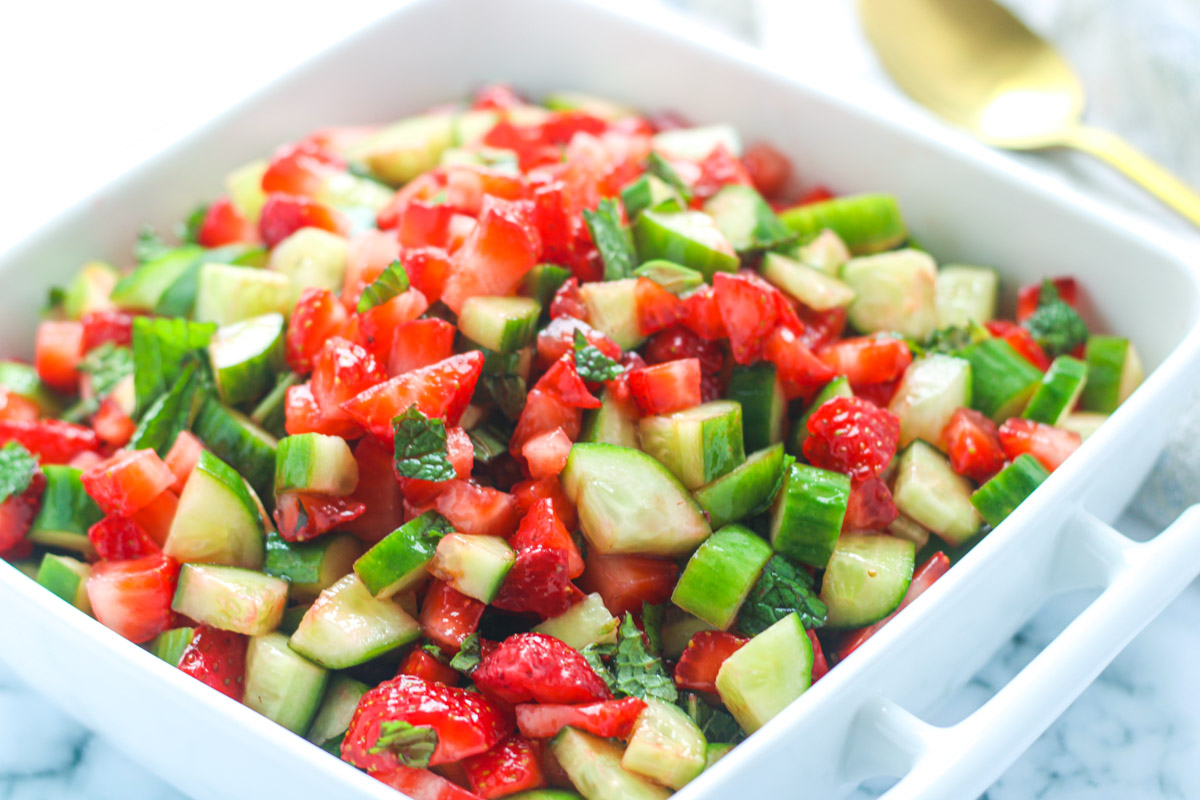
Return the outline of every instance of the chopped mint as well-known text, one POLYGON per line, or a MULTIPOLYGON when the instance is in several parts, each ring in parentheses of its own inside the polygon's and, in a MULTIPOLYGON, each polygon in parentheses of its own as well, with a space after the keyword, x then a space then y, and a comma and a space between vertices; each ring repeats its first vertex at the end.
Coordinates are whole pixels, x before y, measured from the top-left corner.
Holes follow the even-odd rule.
POLYGON ((369 752, 373 754, 388 752, 394 754, 401 765, 412 768, 422 769, 428 767, 438 743, 438 737, 434 728, 428 725, 416 726, 404 721, 385 721, 380 724, 380 735, 376 743, 369 752))
POLYGON ((613 661, 616 674, 616 693, 643 698, 652 697, 671 703, 676 702, 678 695, 674 682, 667 674, 661 660, 649 652, 631 614, 627 612, 618 632, 619 638, 613 661))
POLYGON ((607 198, 600 201, 595 211, 584 209, 583 214, 589 232, 601 255, 604 266, 604 280, 614 280, 629 277, 636 266, 636 255, 631 234, 627 228, 622 224, 620 207, 615 200, 607 198))
POLYGON ((4 502, 11 497, 19 495, 26 491, 39 467, 37 459, 23 446, 15 441, 10 441, 0 449, 0 502, 4 502))
POLYGON ((615 379, 625 371, 623 367, 589 342, 584 334, 577 329, 574 335, 574 347, 576 367, 578 373, 585 382, 603 382, 615 379))
POLYGON ((427 418, 414 404, 393 419, 395 458, 395 468, 398 476, 434 481, 443 481, 452 479, 457 475, 450 461, 444 420, 427 418))
POLYGON ((739 630, 751 636, 756 635, 793 612, 797 612, 806 628, 815 628, 824 625, 828 608, 818 597, 811 574, 805 569, 781 555, 775 555, 768 561, 759 579, 751 590, 739 613, 738 622, 739 630))

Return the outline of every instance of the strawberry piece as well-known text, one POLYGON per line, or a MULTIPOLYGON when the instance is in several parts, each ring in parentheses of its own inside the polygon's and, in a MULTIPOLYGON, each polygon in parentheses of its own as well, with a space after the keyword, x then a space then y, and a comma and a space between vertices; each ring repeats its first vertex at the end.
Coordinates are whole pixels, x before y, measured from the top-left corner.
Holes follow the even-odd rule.
POLYGON ((11 552, 23 543, 34 519, 40 509, 41 498, 46 484, 46 478, 40 469, 35 471, 31 477, 29 486, 21 494, 9 496, 0 505, 0 552, 11 558, 15 558, 16 554, 11 552))
POLYGON ((650 335, 671 327, 682 319, 684 312, 683 303, 674 295, 652 280, 640 276, 635 283, 635 302, 637 313, 639 331, 644 335, 650 335))
POLYGON ((562 284, 556 292, 549 307, 549 314, 552 319, 567 317, 587 321, 588 317, 588 310, 582 298, 578 278, 572 277, 562 284))
POLYGON ((792 167, 790 160, 782 153, 771 145, 764 143, 757 143, 747 148, 742 157, 742 163, 754 186, 764 197, 771 198, 780 195, 787 185, 791 177, 792 167))
POLYGON ((484 357, 482 352, 475 350, 448 358, 435 364, 399 375, 364 391, 344 402, 341 406, 352 418, 379 438, 389 440, 393 437, 391 420, 414 404, 427 417, 444 418, 447 425, 456 425, 468 405, 483 367, 484 357))
POLYGON ((797 334, 787 326, 778 326, 769 335, 764 348, 764 357, 776 365, 778 376, 788 399, 809 399, 826 383, 835 376, 833 370, 812 353, 797 334))
MULTIPOLYGON (((512 486, 511 493, 516 499, 522 515, 527 513, 539 500, 548 499, 552 504, 555 515, 566 530, 575 530, 578 526, 578 519, 576 509, 562 489, 560 481, 556 477, 521 482, 512 486)), ((577 577, 582 572, 584 565, 581 555, 577 561, 573 555, 570 563, 569 572, 572 578, 577 577)))
POLYGON ((719 340, 729 337, 712 286, 704 285, 689 294, 683 300, 684 308, 682 324, 693 333, 706 340, 719 340))
POLYGON ((828 673, 829 669, 823 650, 821 643, 814 630, 808 629, 806 632, 810 641, 813 651, 813 663, 811 671, 811 678, 814 683, 828 673))
POLYGON ((196 436, 190 432, 184 430, 177 437, 166 457, 165 462, 175 477, 173 488, 176 493, 181 492, 188 478, 195 467, 205 447, 196 436))
POLYGON ((1048 470, 1052 472, 1060 466, 1082 443, 1081 434, 1030 420, 1014 417, 1005 421, 998 430, 999 441, 1010 461, 1025 453, 1032 455, 1048 470))
POLYGON ((860 398, 835 397, 825 403, 812 414, 806 425, 810 435, 803 446, 805 456, 813 465, 847 474, 856 480, 863 481, 876 476, 885 469, 896 451, 899 435, 899 420, 895 415, 860 398))
POLYGON ((674 681, 680 688, 706 692, 716 692, 716 682, 717 675, 724 661, 743 646, 750 639, 723 631, 700 631, 693 635, 681 655, 674 672, 674 681))
POLYGON ((120 561, 140 558, 162 552, 158 543, 152 538, 132 519, 118 516, 108 516, 91 526, 87 535, 100 559, 108 561, 120 561))
POLYGON ((863 481, 855 481, 852 485, 847 509, 842 526, 842 531, 883 531, 898 517, 899 513, 886 483, 878 477, 873 477, 863 481))
MULTIPOLYGON (((1042 282, 1021 286, 1018 291, 1017 304, 1015 317, 1018 323, 1023 322, 1033 315, 1038 308, 1042 286, 1042 282)), ((1051 279, 1061 301, 1077 309, 1079 289, 1078 283, 1074 277, 1064 276, 1051 279)))
POLYGON ((127 346, 131 344, 133 316, 127 312, 115 310, 101 310, 85 313, 81 318, 84 351, 88 352, 106 342, 110 342, 116 345, 127 346))
POLYGON ((1050 359, 1026 328, 1015 323, 1004 320, 994 320, 987 323, 986 328, 993 336, 1004 340, 1018 352, 1023 358, 1043 372, 1049 369, 1050 359))
POLYGON ((619 618, 627 612, 640 612, 644 602, 654 605, 666 602, 670 597, 679 574, 679 567, 673 560, 639 555, 590 555, 586 561, 585 569, 579 581, 582 591, 599 593, 608 611, 619 618))
POLYGON ((528 739, 514 735, 504 740, 485 753, 469 757, 463 763, 469 784, 474 793, 484 798, 497 798, 520 792, 531 791, 545 786, 546 782, 538 756, 538 751, 528 739))
POLYGON ((515 711, 517 726, 521 733, 529 738, 546 739, 553 737, 564 727, 571 726, 605 738, 615 738, 628 739, 638 716, 645 707, 645 702, 635 696, 619 699, 576 705, 548 705, 524 704, 516 706, 515 711))
POLYGON ((347 497, 332 497, 303 492, 286 492, 278 496, 273 516, 280 536, 289 542, 304 542, 349 524, 363 515, 366 510, 366 504, 347 497))
POLYGON ((725 362, 725 352, 720 342, 707 340, 698 336, 686 327, 674 326, 654 335, 647 343, 644 349, 644 356, 649 365, 690 358, 696 358, 700 363, 702 375, 711 375, 721 371, 725 362))
POLYGON ((399 791, 412 800, 482 800, 477 796, 451 781, 429 770, 409 768, 402 765, 398 765, 393 768, 370 771, 370 776, 399 791))
POLYGON ((262 207, 258 228, 259 234, 268 247, 272 248, 298 230, 309 226, 345 236, 351 229, 351 223, 342 213, 304 196, 279 194, 271 194, 262 207))
POLYGON ((537 613, 544 619, 557 616, 584 598, 583 593, 571 583, 568 576, 569 560, 566 550, 545 547, 539 545, 520 550, 497 595, 491 603, 497 608, 513 611, 537 613))
POLYGON ((628 373, 629 385, 639 409, 644 415, 665 414, 695 406, 701 402, 701 372, 699 359, 688 358, 633 370, 628 373))
POLYGON ((572 442, 578 438, 582 423, 582 409, 565 402, 558 393, 534 388, 527 394, 525 403, 510 441, 509 451, 515 456, 523 456, 524 444, 538 435, 560 428, 572 442))
POLYGON ((573 442, 561 428, 556 428, 551 431, 545 432, 532 438, 523 445, 522 453, 528 465, 531 478, 538 479, 559 475, 565 467, 573 442))
POLYGON ((426 636, 446 652, 457 653, 464 639, 476 630, 487 605, 480 601, 463 594, 441 580, 434 580, 427 591, 421 608, 419 620, 426 636))
POLYGON ((414 675, 428 681, 451 686, 457 685, 460 675, 458 671, 443 663, 422 648, 418 647, 410 651, 401 664, 398 674, 414 675))
POLYGON ((93 429, 104 444, 111 448, 120 448, 129 443, 136 431, 137 425, 130 416, 126 414, 111 397, 106 397, 100 400, 99 407, 91 420, 93 429))
POLYGON ((441 319, 430 318, 412 320, 400 325, 395 331, 387 364, 388 373, 393 376, 432 365, 453 356, 455 329, 453 324, 441 319))
POLYGON ((511 636, 484 658, 471 676, 481 691, 504 702, 514 704, 529 702, 571 704, 612 699, 611 691, 579 652, 554 637, 537 633, 525 633, 511 636))
POLYGON ((583 320, 568 316, 555 318, 538 334, 537 341, 538 358, 537 363, 539 369, 549 369, 554 363, 565 355, 574 351, 574 340, 576 331, 582 332, 589 343, 610 358, 617 360, 622 359, 622 349, 606 335, 594 329, 583 320))
POLYGON ((995 423, 980 412, 965 408, 958 408, 942 431, 941 437, 946 446, 953 470, 982 484, 1003 468, 1006 458, 995 423))
POLYGON ((161 553, 130 561, 103 561, 94 565, 87 584, 87 590, 95 617, 104 625, 134 643, 142 643, 150 640, 168 628, 173 616, 171 602, 175 592, 179 570, 179 563, 161 553))
POLYGON ((221 197, 209 205, 197 235, 197 243, 206 248, 214 248, 244 242, 254 242, 258 240, 257 227, 246 219, 228 197, 221 197))
POLYGON ((361 393, 387 380, 387 374, 372 354, 359 345, 336 336, 326 341, 322 349, 315 359, 311 385, 312 394, 324 420, 334 423, 350 423, 356 420, 343 409, 343 405, 361 393))
POLYGON ((241 702, 244 688, 246 652, 249 640, 246 636, 205 625, 197 627, 189 644, 183 651, 179 664, 179 669, 234 700, 241 702))
POLYGON ((83 471, 80 478, 85 490, 106 514, 128 518, 147 505, 163 492, 175 485, 176 476, 152 448, 135 451, 123 451, 100 463, 83 471))
POLYGON ((13 420, 0 420, 0 445, 12 441, 17 441, 32 453, 44 464, 66 464, 81 453, 99 450, 101 443, 99 437, 93 430, 64 421, 53 419, 41 419, 33 421, 13 420))
POLYGON ((745 276, 720 272, 713 277, 713 288, 719 313, 728 335, 735 360, 740 364, 749 364, 761 359, 765 338, 775 326, 778 318, 778 307, 773 289, 745 276))
POLYGON ((567 353, 554 363, 535 384, 534 389, 554 394, 567 405, 582 409, 600 408, 601 401, 592 395, 578 373, 573 353, 567 353))
POLYGON ((285 341, 287 363, 296 373, 306 374, 313 369, 314 361, 328 339, 341 333, 347 321, 347 311, 330 290, 310 286, 302 292, 289 320, 285 341))
POLYGON ((71 321, 44 320, 37 327, 34 364, 40 378, 52 388, 65 393, 75 393, 81 376, 77 368, 84 354, 84 333, 82 323, 71 321))
POLYGON ((819 351, 818 357, 832 369, 835 374, 846 375, 855 391, 866 385, 889 382, 901 377, 912 361, 912 355, 904 340, 883 336, 849 338, 826 346, 819 351))

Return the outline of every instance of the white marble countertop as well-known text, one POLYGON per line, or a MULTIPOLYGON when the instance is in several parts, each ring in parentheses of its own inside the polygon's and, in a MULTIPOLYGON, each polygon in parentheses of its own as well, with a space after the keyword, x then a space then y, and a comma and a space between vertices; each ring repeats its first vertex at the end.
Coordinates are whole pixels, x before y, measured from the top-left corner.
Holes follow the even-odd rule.
MULTIPOLYGON (((74 25, 62 26, 57 3, 0 5, 0 74, 25 78, 0 82, 0 107, 18 109, 43 122, 37 128, 10 126, 0 134, 0 172, 12 190, 0 198, 0 246, 184 132, 245 91, 388 8, 384 0, 363 0, 340 7, 338 15, 296 19, 292 4, 210 0, 203 11, 146 1, 74 6, 74 25), (47 180, 46 163, 70 164, 47 180)), ((1200 798, 1200 692, 1196 692, 1195 665, 1200 662, 1200 584, 1194 584, 1134 641, 1074 704, 985 795, 989 800, 1173 798, 1200 798)), ((1012 0, 1011 5, 1064 48, 1091 90, 1091 117, 1123 134, 1200 186, 1200 86, 1193 79, 1200 67, 1200 6, 1185 0, 1012 0)), ((181 795, 23 686, 0 663, 0 800, 177 800, 181 795)), ((758 34, 771 57, 871 98, 895 99, 854 29, 849 0, 756 0, 753 15, 744 0, 669 0, 713 14, 748 37, 758 34)), ((932 722, 952 723, 979 706, 1037 654, 1081 607, 1080 598, 1065 598, 1044 608, 932 722)), ((1124 527, 1162 528, 1186 503, 1200 500, 1200 450, 1193 446, 1200 422, 1192 418, 1135 505, 1143 516, 1122 521, 1124 527)), ((1173 235, 1195 234, 1095 164, 1062 154, 1022 158, 1136 213, 1154 216, 1173 235)), ((855 797, 872 797, 880 787, 871 787, 855 797)))

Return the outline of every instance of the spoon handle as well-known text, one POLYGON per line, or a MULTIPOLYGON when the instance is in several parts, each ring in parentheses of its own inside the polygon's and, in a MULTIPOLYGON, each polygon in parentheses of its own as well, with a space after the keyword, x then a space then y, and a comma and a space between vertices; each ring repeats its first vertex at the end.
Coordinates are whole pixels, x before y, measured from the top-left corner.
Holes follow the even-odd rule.
POLYGON ((1164 203, 1196 225, 1200 227, 1200 195, 1165 169, 1144 155, 1119 136, 1108 131, 1084 126, 1070 129, 1062 143, 1090 154, 1108 163, 1153 194, 1164 203))

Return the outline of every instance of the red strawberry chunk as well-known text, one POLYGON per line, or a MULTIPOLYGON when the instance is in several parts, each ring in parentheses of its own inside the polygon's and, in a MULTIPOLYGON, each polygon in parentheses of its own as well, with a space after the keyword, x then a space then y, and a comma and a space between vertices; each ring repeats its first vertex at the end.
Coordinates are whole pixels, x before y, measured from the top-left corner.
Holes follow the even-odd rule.
POLYGON ((712 286, 704 285, 687 295, 683 300, 684 307, 682 323, 689 330, 701 338, 708 340, 719 340, 729 336, 712 286))
POLYGON ((847 474, 856 480, 863 481, 876 476, 885 469, 896 451, 899 435, 899 420, 895 415, 860 398, 835 397, 825 403, 812 414, 807 424, 810 435, 805 441, 803 448, 805 456, 813 465, 847 474))
POLYGON ((38 457, 43 464, 66 464, 81 453, 98 450, 101 445, 98 435, 91 429, 56 419, 41 419, 33 421, 15 420, 0 420, 0 445, 15 440, 38 457))
POLYGON ((638 407, 644 415, 664 414, 698 405, 701 401, 701 372, 699 359, 688 358, 633 370, 628 373, 629 384, 638 407))
POLYGON ((688 358, 695 358, 699 360, 703 375, 711 375, 721 371, 725 363, 725 350, 720 342, 703 339, 684 326, 674 326, 654 335, 647 343, 644 349, 645 360, 650 364, 658 364, 688 358))
POLYGON ((301 375, 311 371, 315 360, 329 338, 341 334, 347 321, 347 311, 330 290, 310 286, 303 291, 289 319, 285 342, 287 364, 301 375))
POLYGON ((136 559, 161 552, 159 545, 132 519, 116 516, 108 516, 91 526, 88 531, 88 537, 100 559, 108 561, 119 561, 136 559))
POLYGON ((305 542, 350 523, 365 514, 366 506, 362 502, 346 497, 331 497, 305 492, 286 492, 278 496, 273 516, 281 537, 290 542, 305 542))
POLYGON ((786 187, 792 175, 792 166, 787 156, 769 144, 757 143, 745 149, 742 160, 745 169, 756 189, 767 198, 778 196, 786 187))
POLYGON ((432 365, 453 356, 454 338, 457 330, 454 325, 442 319, 428 318, 430 319, 417 319, 403 323, 396 329, 392 340, 390 356, 387 362, 388 373, 393 376, 432 365))
POLYGON ((578 278, 572 277, 562 284, 556 292, 549 308, 549 314, 552 319, 567 317, 587 321, 588 317, 588 310, 582 298, 578 278))
POLYGON ((131 344, 133 316, 127 312, 115 310, 100 310, 86 313, 81 318, 83 333, 83 349, 88 352, 106 342, 127 346, 131 344))
POLYGON ((544 739, 552 738, 564 727, 571 726, 605 738, 617 738, 628 739, 638 716, 645 707, 645 702, 635 697, 627 697, 619 700, 611 700, 575 705, 550 705, 524 704, 516 706, 515 711, 517 726, 521 733, 529 738, 544 739))
POLYGON ((742 647, 750 639, 723 631, 700 631, 694 635, 685 648, 675 668, 674 681, 681 688, 707 692, 716 692, 716 679, 721 666, 727 658, 742 647))
POLYGON ((374 357, 362 346, 337 336, 326 341, 315 360, 311 384, 312 393, 323 418, 331 423, 355 421, 343 408, 343 404, 351 400, 361 393, 387 380, 387 374, 374 357))
POLYGON ((863 481, 857 481, 853 483, 842 527, 843 531, 883 531, 898 517, 899 513, 886 483, 878 477, 873 477, 863 481))
POLYGON ((1024 358, 1040 370, 1045 371, 1049 369, 1050 359, 1025 328, 1015 323, 1004 320, 995 320, 986 324, 989 332, 995 337, 1005 340, 1024 358))
POLYGON ((262 209, 258 227, 259 234, 268 247, 273 247, 301 228, 312 227, 343 235, 347 235, 351 228, 349 220, 339 212, 303 196, 279 194, 271 194, 267 199, 262 209))
POLYGON ((524 444, 538 435, 560 428, 572 442, 579 437, 582 421, 582 409, 568 404, 556 393, 535 388, 529 392, 516 427, 510 441, 510 454, 523 456, 524 444))
POLYGON ((148 641, 167 629, 172 618, 171 602, 175 592, 180 565, 166 555, 156 554, 129 561, 106 561, 95 564, 86 586, 94 615, 102 624, 136 644, 148 641))
MULTIPOLYGON (((554 513, 565 530, 575 530, 578 526, 577 512, 573 504, 566 496, 558 478, 524 481, 514 485, 511 490, 522 513, 527 514, 539 500, 549 500, 552 504, 554 513)), ((583 571, 583 561, 581 556, 572 556, 570 570, 571 578, 577 577, 583 571)))
POLYGON ((456 686, 461 675, 458 671, 443 663, 422 648, 416 647, 406 656, 397 674, 413 675, 428 681, 451 686, 456 686))
POLYGON ((488 196, 484 198, 478 225, 458 251, 454 253, 452 269, 441 298, 456 314, 467 297, 478 295, 507 295, 517 287, 526 273, 537 263, 541 248, 540 238, 533 224, 534 206, 528 201, 506 201, 488 196))
POLYGON ((26 535, 40 508, 40 502, 47 480, 41 471, 37 469, 32 476, 29 485, 23 493, 6 498, 0 505, 0 553, 15 557, 16 553, 8 553, 23 543, 26 535))
POLYGON ((637 311, 639 331, 644 335, 653 334, 673 326, 682 319, 684 311, 683 303, 672 294, 657 283, 647 278, 639 277, 635 285, 635 302, 637 311))
POLYGON ((1081 434, 1030 420, 1015 417, 1007 420, 1000 427, 998 433, 1000 441, 1005 453, 1010 460, 1027 453, 1035 457, 1048 471, 1054 471, 1082 444, 1081 434))
POLYGON ((776 365, 778 376, 788 399, 808 399, 836 375, 829 366, 816 357, 793 330, 785 326, 779 326, 772 331, 766 342, 763 356, 776 365))
POLYGON ((579 409, 600 408, 601 402, 589 392, 586 385, 578 373, 573 353, 567 353, 554 363, 543 375, 534 386, 535 389, 552 393, 568 405, 579 409))
POLYGON ((573 443, 561 427, 539 434, 523 444, 522 453, 528 464, 531 477, 538 479, 559 475, 565 467, 573 443))
POLYGON ((106 514, 128 517, 147 505, 176 482, 175 474, 152 448, 135 451, 122 451, 105 461, 83 471, 81 479, 85 490, 106 514))
POLYGON ((524 737, 514 735, 504 740, 485 753, 469 757, 463 763, 472 790, 482 798, 498 798, 519 792, 530 791, 545 786, 546 782, 534 744, 524 737))
POLYGON ((961 408, 956 410, 942 432, 941 437, 947 449, 952 467, 958 474, 964 475, 980 483, 985 482, 1003 468, 1006 458, 995 423, 980 412, 971 409, 961 408))
POLYGON ((246 219, 228 197, 222 197, 209 205, 201 226, 197 234, 197 242, 205 248, 214 248, 244 242, 254 242, 258 240, 258 232, 256 227, 246 219))
POLYGON ((761 358, 766 337, 775 326, 778 318, 778 308, 774 294, 770 288, 744 276, 718 272, 713 278, 713 289, 721 319, 728 334, 734 358, 740 364, 749 364, 761 358))
POLYGON ((534 545, 519 552, 492 605, 505 610, 537 613, 544 619, 563 613, 575 603, 581 601, 585 595, 570 582, 568 575, 568 554, 563 550, 534 545))
POLYGON ((565 354, 573 352, 576 331, 582 332, 589 343, 610 358, 619 361, 622 357, 621 348, 606 335, 590 327, 585 321, 572 317, 559 317, 552 320, 537 336, 538 364, 539 369, 549 369, 551 365, 565 354))
POLYGON ((885 336, 874 336, 847 339, 828 345, 821 349, 818 355, 836 374, 845 375, 856 390, 865 385, 889 382, 901 377, 912 361, 912 355, 907 345, 903 340, 885 336))
POLYGON ((447 425, 456 425, 468 405, 483 367, 484 359, 483 353, 477 350, 453 356, 437 363, 399 375, 368 389, 344 402, 341 407, 356 421, 376 436, 390 440, 393 436, 391 420, 414 404, 427 417, 443 418, 447 425))
POLYGON ((386 785, 401 792, 412 800, 480 800, 479 796, 472 793, 443 777, 428 770, 411 768, 398 765, 393 768, 381 770, 372 770, 369 774, 386 785))
POLYGON ((202 624, 195 631, 191 641, 182 654, 179 669, 240 703, 244 688, 245 665, 248 637, 202 624))
POLYGON ((598 676, 580 653, 554 637, 537 633, 525 633, 512 636, 505 640, 491 653, 484 657, 472 677, 481 691, 504 702, 514 704, 527 702, 572 704, 611 699, 612 695, 604 681, 598 676))
POLYGON ((463 640, 477 629, 479 622, 486 607, 484 603, 461 593, 443 581, 434 580, 427 591, 421 609, 419 620, 426 636, 446 652, 457 653, 463 640))

